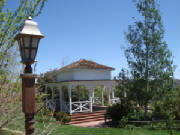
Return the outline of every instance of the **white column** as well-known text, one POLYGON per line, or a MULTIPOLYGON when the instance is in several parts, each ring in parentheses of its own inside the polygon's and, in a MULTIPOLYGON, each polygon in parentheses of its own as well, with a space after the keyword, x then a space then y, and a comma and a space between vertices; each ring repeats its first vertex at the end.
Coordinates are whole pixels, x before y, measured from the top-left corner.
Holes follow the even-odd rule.
POLYGON ((72 97, 71 99, 72 86, 68 86, 68 90, 69 100, 69 110, 71 116, 72 114, 72 97))
POLYGON ((110 94, 111 92, 111 87, 107 87, 108 96, 107 94, 108 98, 108 104, 112 103, 111 102, 110 94))
POLYGON ((105 88, 104 85, 101 92, 101 96, 102 100, 101 103, 102 101, 102 106, 104 106, 104 92, 105 88))
POLYGON ((62 93, 61 86, 58 86, 59 94, 59 99, 60 107, 60 111, 62 111, 62 93))
POLYGON ((114 98, 114 89, 112 89, 112 98, 114 98))
POLYGON ((92 103, 94 103, 94 87, 92 90, 92 103))
MULTIPOLYGON (((112 99, 114 99, 114 89, 112 89, 112 99)), ((112 105, 114 102, 114 100, 112 100, 112 105)))
POLYGON ((93 109, 92 102, 93 104, 92 95, 94 87, 92 86, 88 86, 89 91, 89 95, 90 107, 90 112, 94 111, 93 110, 93 109))

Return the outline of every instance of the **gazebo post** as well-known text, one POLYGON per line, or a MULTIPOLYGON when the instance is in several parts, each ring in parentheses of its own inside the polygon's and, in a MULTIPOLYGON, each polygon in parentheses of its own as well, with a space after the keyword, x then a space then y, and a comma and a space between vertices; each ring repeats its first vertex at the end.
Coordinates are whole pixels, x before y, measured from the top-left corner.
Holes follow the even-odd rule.
POLYGON ((60 107, 61 112, 62 110, 62 92, 60 84, 58 87, 59 93, 59 97, 60 107))
MULTIPOLYGON (((114 99, 114 89, 112 89, 112 99, 114 99)), ((114 103, 114 100, 112 100, 112 103, 114 103)))
POLYGON ((93 110, 92 104, 93 102, 92 98, 94 87, 92 86, 88 86, 89 91, 89 95, 90 107, 90 112, 94 111, 93 110))
POLYGON ((111 87, 107 87, 108 93, 108 104, 112 103, 111 102, 111 99, 110 95, 111 91, 111 87))
POLYGON ((68 90, 69 100, 69 112, 71 116, 72 114, 72 97, 71 99, 72 86, 68 86, 68 90))
POLYGON ((105 87, 104 85, 101 92, 102 100, 102 106, 104 106, 104 93, 105 87))
POLYGON ((94 103, 94 87, 92 90, 92 103, 94 103))

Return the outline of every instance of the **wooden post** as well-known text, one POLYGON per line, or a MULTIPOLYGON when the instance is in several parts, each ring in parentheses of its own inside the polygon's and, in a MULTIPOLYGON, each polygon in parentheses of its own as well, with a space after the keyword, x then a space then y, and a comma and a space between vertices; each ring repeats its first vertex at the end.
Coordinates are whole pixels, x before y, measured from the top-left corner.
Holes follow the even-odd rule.
POLYGON ((68 90, 69 100, 69 112, 71 116, 72 114, 72 97, 71 99, 72 86, 68 86, 68 90))
POLYGON ((35 81, 36 75, 32 74, 32 70, 31 66, 27 66, 25 69, 24 74, 21 75, 22 81, 22 109, 25 114, 25 131, 26 129, 25 134, 28 135, 34 135, 34 129, 35 131, 34 125, 35 121, 34 123, 34 115, 36 111, 35 108, 35 81))

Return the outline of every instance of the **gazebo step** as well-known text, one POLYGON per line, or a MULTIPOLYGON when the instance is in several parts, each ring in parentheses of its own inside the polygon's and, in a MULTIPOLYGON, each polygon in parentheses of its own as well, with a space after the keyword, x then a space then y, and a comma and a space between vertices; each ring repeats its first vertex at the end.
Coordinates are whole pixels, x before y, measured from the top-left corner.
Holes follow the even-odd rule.
POLYGON ((81 112, 72 114, 71 116, 77 116, 82 115, 80 116, 84 115, 95 114, 101 113, 105 113, 107 111, 105 110, 101 110, 101 111, 87 112, 81 112))
POLYGON ((97 116, 104 115, 106 113, 104 112, 99 112, 95 113, 94 112, 90 113, 77 114, 73 115, 75 114, 71 115, 71 119, 77 118, 81 117, 79 118, 82 118, 90 116, 97 116))
POLYGON ((68 124, 77 124, 89 122, 99 121, 103 121, 104 120, 104 116, 103 118, 99 118, 91 119, 86 119, 78 121, 72 121, 68 124))
POLYGON ((91 119, 100 118, 100 117, 104 118, 104 114, 99 114, 95 115, 91 115, 84 117, 77 117, 73 118, 75 117, 71 118, 72 121, 82 120, 87 119, 91 119))
POLYGON ((104 116, 105 112, 104 110, 102 111, 91 112, 83 113, 78 113, 71 115, 71 119, 72 121, 68 124, 77 124, 87 122, 99 121, 104 120, 104 116))

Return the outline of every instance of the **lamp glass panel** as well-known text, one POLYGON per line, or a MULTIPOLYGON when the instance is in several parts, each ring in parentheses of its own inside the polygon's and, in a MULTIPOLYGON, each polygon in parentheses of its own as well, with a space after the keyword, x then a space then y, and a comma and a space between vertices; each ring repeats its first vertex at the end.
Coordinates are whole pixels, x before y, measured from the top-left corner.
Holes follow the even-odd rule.
POLYGON ((36 49, 32 49, 31 52, 31 59, 34 60, 36 55, 36 49))
POLYGON ((25 47, 29 47, 30 45, 30 37, 24 37, 24 45, 25 47))
POLYGON ((20 38, 19 41, 19 46, 22 47, 23 47, 23 38, 20 38))
POLYGON ((32 38, 32 47, 33 47, 37 48, 38 44, 39 38, 32 38))
POLYGON ((19 38, 18 42, 20 53, 22 60, 23 58, 22 53, 22 49, 20 40, 19 38))
POLYGON ((27 59, 25 60, 29 59, 29 49, 25 49, 24 54, 25 52, 24 57, 24 59, 27 59))

